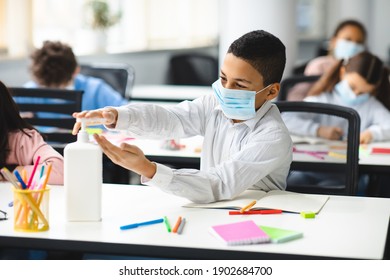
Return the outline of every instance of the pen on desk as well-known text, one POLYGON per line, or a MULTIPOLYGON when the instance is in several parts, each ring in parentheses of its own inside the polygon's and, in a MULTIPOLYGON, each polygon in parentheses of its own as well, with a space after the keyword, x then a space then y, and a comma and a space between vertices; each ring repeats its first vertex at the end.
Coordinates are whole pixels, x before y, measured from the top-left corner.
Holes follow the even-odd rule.
POLYGON ((173 233, 177 233, 177 231, 181 223, 182 219, 182 218, 183 217, 179 216, 177 221, 172 230, 173 233))
POLYGON ((229 211, 229 215, 244 215, 261 214, 281 214, 282 212, 282 210, 278 209, 263 209, 261 210, 252 210, 246 211, 243 213, 240 211, 229 211))
POLYGON ((240 213, 244 213, 245 211, 249 209, 256 204, 257 201, 255 200, 253 201, 247 205, 245 207, 241 208, 240 213))
POLYGON ((164 217, 164 221, 166 228, 168 232, 171 232, 171 228, 167 217, 165 215, 164 217))
POLYGON ((22 178, 20 174, 16 169, 14 172, 14 173, 16 177, 20 183, 22 187, 22 189, 28 189, 27 185, 25 183, 22 178))
POLYGON ((131 229, 136 228, 141 226, 145 226, 154 224, 161 223, 165 220, 161 218, 159 219, 153 220, 139 223, 135 223, 127 225, 121 226, 120 229, 123 230, 131 229))
POLYGON ((297 153, 301 153, 305 154, 310 155, 319 159, 325 159, 323 155, 329 154, 327 153, 329 152, 321 151, 316 151, 304 150, 300 150, 295 147, 293 147, 293 152, 297 153))
POLYGON ((180 225, 177 231, 177 234, 181 234, 183 230, 186 220, 185 218, 182 218, 180 225))

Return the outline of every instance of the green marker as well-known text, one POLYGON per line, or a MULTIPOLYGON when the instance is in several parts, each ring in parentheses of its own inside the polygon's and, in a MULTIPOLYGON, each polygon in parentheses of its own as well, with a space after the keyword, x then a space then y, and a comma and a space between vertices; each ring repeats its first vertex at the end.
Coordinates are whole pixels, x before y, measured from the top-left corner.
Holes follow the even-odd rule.
POLYGON ((171 232, 171 228, 168 220, 166 216, 164 216, 164 222, 168 232, 171 232))

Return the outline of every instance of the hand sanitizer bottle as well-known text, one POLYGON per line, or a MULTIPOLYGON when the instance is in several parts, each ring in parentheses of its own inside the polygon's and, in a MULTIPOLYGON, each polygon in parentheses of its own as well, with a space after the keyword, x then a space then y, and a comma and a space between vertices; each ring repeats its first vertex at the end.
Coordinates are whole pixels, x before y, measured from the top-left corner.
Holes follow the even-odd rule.
POLYGON ((90 142, 88 134, 86 130, 86 123, 87 119, 80 119, 82 125, 77 137, 77 141, 66 145, 64 152, 64 182, 66 205, 66 217, 67 221, 101 221, 101 207, 102 203, 101 199, 102 189, 102 150, 98 145, 90 142))

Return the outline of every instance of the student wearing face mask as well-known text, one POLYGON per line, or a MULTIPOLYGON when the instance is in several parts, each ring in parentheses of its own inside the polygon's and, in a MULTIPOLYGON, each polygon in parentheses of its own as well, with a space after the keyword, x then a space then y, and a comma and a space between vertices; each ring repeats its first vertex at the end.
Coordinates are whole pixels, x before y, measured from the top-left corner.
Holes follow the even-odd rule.
POLYGON ((353 56, 365 50, 366 49, 365 44, 367 35, 366 30, 363 24, 358 21, 354 20, 347 20, 340 22, 338 26, 337 26, 329 43, 329 54, 326 56, 321 56, 316 58, 309 62, 305 69, 304 74, 307 75, 321 75, 325 73, 336 61, 342 59, 347 60, 353 56))
POLYGON ((27 82, 24 86, 30 88, 44 87, 49 88, 83 90, 82 105, 82 110, 91 110, 107 106, 119 106, 129 103, 122 95, 101 79, 83 75, 79 73, 80 69, 72 49, 69 45, 56 41, 45 41, 42 47, 34 51, 31 55, 31 62, 30 70, 32 77, 32 81, 27 82))
MULTIPOLYGON (((329 51, 328 55, 315 58, 308 63, 304 71, 304 75, 309 76, 318 76, 323 74, 329 70, 335 62, 341 59, 347 60, 353 56, 365 50, 366 48, 365 44, 367 35, 364 25, 358 21, 354 20, 346 20, 339 23, 334 32, 332 37, 329 42, 329 51)), ((311 84, 300 84, 291 89, 287 100, 294 101, 301 100, 305 97, 311 86, 311 84)))
MULTIPOLYGON (((360 136, 360 143, 365 144, 377 141, 390 141, 390 93, 389 72, 384 66, 381 60, 375 56, 365 51, 354 56, 344 63, 344 59, 339 61, 314 84, 304 101, 334 104, 349 107, 355 109, 358 113, 361 119, 360 136)), ((292 134, 298 135, 319 137, 332 140, 338 140, 346 137, 347 129, 347 121, 343 119, 335 117, 330 117, 319 114, 298 114, 286 113, 282 115, 286 125, 292 134)), ((293 172, 289 177, 288 182, 291 184, 302 184, 305 182, 317 183, 325 185, 326 179, 329 175, 322 176, 318 173, 306 172, 293 172)), ((343 179, 333 176, 333 180, 339 181, 343 179)))
MULTIPOLYGON (((386 141, 390 140, 390 124, 388 120, 390 119, 390 95, 389 72, 384 66, 381 60, 368 52, 363 52, 351 58, 344 65, 344 60, 339 61, 313 85, 304 101, 327 103, 339 105, 353 108, 358 112, 361 119, 361 128, 360 143, 365 144, 374 141, 386 141)), ((341 139, 347 131, 345 122, 340 119, 338 120, 326 118, 322 119, 312 118, 306 118, 298 123, 284 117, 288 128, 294 134, 316 136, 333 140, 341 139)))
MULTIPOLYGON (((109 128, 126 131, 135 137, 162 138, 181 138, 199 135, 204 136, 200 170, 190 169, 173 169, 158 163, 150 162, 138 147, 124 143, 119 147, 114 146, 102 136, 95 135, 96 140, 102 148, 105 154, 116 163, 141 175, 141 183, 148 185, 155 186, 166 192, 183 197, 195 202, 204 203, 233 198, 248 188, 268 191, 274 189, 285 189, 287 176, 292 158, 292 141, 276 106, 269 101, 278 95, 280 84, 286 61, 285 47, 280 40, 268 32, 261 30, 247 33, 233 42, 230 46, 224 60, 220 73, 220 79, 211 85, 215 93, 190 101, 185 101, 170 108, 149 104, 137 104, 115 108, 110 107, 87 112, 75 113, 74 117, 105 118, 105 125, 109 128)), ((76 134, 80 127, 76 124, 72 133, 76 134)))

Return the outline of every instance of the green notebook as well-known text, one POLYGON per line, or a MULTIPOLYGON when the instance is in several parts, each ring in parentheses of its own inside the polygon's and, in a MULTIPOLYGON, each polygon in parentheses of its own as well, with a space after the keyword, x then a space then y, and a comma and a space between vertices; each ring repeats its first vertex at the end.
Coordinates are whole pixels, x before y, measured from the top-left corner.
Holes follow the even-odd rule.
POLYGON ((272 243, 281 243, 296 239, 303 237, 303 233, 301 232, 290 230, 265 226, 259 226, 270 238, 272 243))

